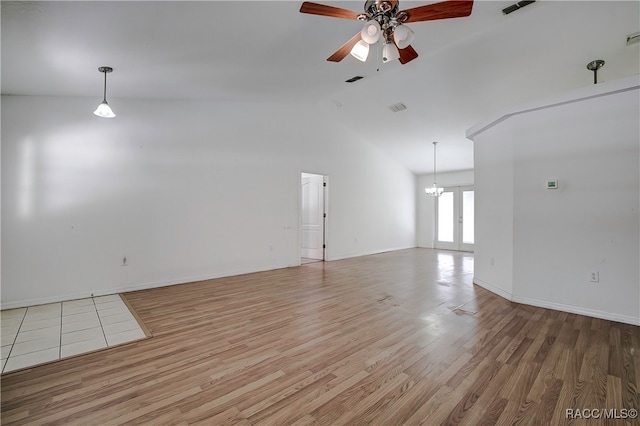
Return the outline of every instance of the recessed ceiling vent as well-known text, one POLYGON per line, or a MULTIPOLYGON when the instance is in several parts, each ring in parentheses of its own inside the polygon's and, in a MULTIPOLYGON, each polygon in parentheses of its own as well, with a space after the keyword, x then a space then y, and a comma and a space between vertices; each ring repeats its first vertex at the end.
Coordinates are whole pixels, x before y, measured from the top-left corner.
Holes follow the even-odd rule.
POLYGON ((536 1, 534 0, 524 0, 514 4, 503 9, 502 12, 505 15, 509 14, 526 6, 536 1))
POLYGON ((397 112, 402 111, 407 109, 406 105, 402 103, 396 103, 398 104, 390 105, 388 108, 393 112, 397 112))
POLYGON ((352 83, 364 78, 363 76, 355 76, 345 81, 347 83, 352 83))
POLYGON ((629 46, 631 45, 640 43, 640 32, 639 32, 627 36, 626 41, 626 45, 629 46))

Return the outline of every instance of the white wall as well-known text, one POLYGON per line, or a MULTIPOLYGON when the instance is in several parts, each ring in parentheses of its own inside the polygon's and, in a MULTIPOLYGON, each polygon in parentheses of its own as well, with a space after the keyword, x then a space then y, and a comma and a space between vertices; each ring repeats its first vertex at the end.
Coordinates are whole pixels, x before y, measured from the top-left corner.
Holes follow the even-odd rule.
POLYGON ((510 299, 513 292, 513 202, 514 192, 513 159, 513 145, 512 130, 509 121, 490 129, 494 132, 492 136, 476 135, 474 146, 474 162, 477 166, 474 171, 475 183, 475 209, 474 282, 502 296, 510 299))
POLYGON ((640 325, 640 182, 640 102, 638 76, 585 88, 535 105, 529 105, 470 130, 468 135, 475 141, 476 223, 475 282, 514 301, 640 325), (559 180, 559 190, 546 190, 546 181, 559 180), (599 283, 590 282, 590 272, 599 272, 599 283))
MULTIPOLYGON (((416 191, 417 217, 417 241, 418 247, 429 248, 433 248, 435 242, 434 238, 435 224, 435 199, 425 193, 425 188, 433 186, 433 174, 419 175, 416 191)), ((467 170, 465 171, 437 173, 437 183, 439 187, 474 186, 474 170, 467 170)))
POLYGON ((20 306, 297 265, 299 261, 300 171, 329 174, 328 259, 334 259, 415 246, 415 175, 340 125, 319 121, 312 106, 205 102, 109 100, 118 116, 112 120, 93 117, 96 99, 2 96, 2 308, 20 306), (121 266, 123 255, 127 257, 129 266, 121 266))

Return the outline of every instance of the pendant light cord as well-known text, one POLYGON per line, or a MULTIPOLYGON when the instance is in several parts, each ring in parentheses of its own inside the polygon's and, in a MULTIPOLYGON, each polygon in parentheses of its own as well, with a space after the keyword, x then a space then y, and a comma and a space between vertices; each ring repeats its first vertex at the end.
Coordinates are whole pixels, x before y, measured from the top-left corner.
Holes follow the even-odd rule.
POLYGON ((434 141, 433 143, 434 147, 434 187, 438 186, 437 185, 437 179, 436 162, 436 154, 437 156, 436 148, 437 142, 434 141))
POLYGON ((107 73, 108 72, 104 71, 104 83, 103 98, 103 102, 107 103, 106 102, 106 87, 107 73))

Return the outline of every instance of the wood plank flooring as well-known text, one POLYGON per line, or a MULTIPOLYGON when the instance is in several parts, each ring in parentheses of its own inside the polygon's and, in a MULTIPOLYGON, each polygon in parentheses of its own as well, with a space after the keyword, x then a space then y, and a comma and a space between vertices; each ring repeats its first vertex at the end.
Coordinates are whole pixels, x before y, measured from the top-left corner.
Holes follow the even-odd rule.
POLYGON ((473 284, 473 254, 425 249, 413 249, 123 294, 153 336, 149 339, 1 376, 2 424, 114 425, 118 424, 239 425, 443 424, 622 425, 639 423, 630 416, 640 405, 637 385, 640 381, 640 327, 511 303, 473 284), (577 418, 567 418, 567 410, 605 409, 623 419, 605 419, 603 412, 581 411, 577 418), (600 419, 584 419, 596 412, 600 419))

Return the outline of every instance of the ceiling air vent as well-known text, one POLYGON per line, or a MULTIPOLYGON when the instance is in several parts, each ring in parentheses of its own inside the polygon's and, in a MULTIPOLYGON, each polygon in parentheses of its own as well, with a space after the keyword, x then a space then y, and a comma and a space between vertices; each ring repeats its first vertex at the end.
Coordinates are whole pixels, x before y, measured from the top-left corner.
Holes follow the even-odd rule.
POLYGON ((524 0, 514 4, 503 9, 502 12, 505 15, 509 14, 526 6, 536 1, 534 0, 524 0))
POLYGON ((627 36, 626 41, 626 45, 629 46, 631 45, 640 43, 640 32, 639 32, 627 36))
POLYGON ((352 83, 364 78, 363 76, 355 76, 345 81, 347 83, 352 83))
POLYGON ((398 104, 390 105, 388 108, 393 112, 397 112, 402 111, 407 109, 406 105, 402 103, 396 103, 398 104))

